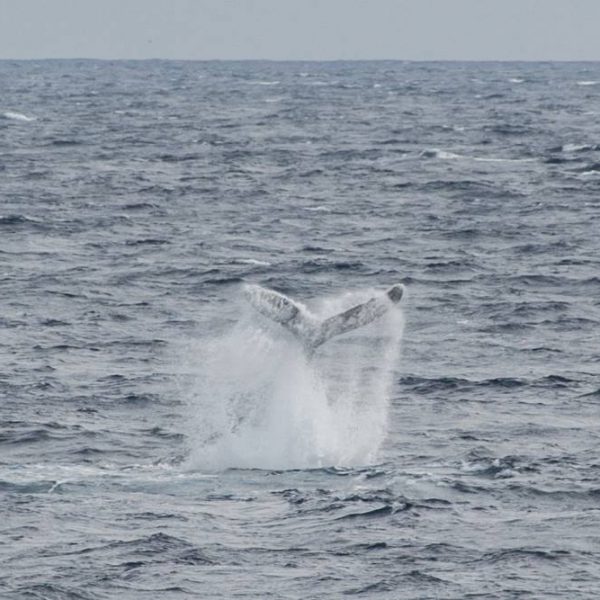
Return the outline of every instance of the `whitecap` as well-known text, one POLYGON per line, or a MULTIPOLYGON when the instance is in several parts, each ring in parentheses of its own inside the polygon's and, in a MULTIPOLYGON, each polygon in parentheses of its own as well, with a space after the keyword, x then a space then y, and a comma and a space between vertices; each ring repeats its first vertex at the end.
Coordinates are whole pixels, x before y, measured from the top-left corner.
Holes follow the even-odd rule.
POLYGON ((270 86, 279 85, 280 81, 272 81, 256 80, 254 81, 249 81, 248 83, 252 85, 257 85, 270 86))
POLYGON ((600 82, 600 81, 592 80, 584 80, 582 81, 577 81, 577 85, 582 86, 594 86, 599 84, 600 82))
POLYGON ((29 122, 36 120, 36 117, 31 117, 21 113, 11 111, 7 111, 3 113, 2 112, 2 116, 7 119, 22 121, 29 122))
POLYGON ((533 162, 537 159, 533 158, 528 158, 514 159, 510 158, 490 157, 474 157, 473 160, 480 162, 497 162, 514 163, 529 162, 533 162))
POLYGON ((458 154, 438 149, 426 149, 420 152, 419 156, 425 158, 438 158, 444 160, 464 158, 464 157, 458 154))
POLYGON ((567 143, 562 146, 562 151, 567 153, 572 152, 578 152, 590 150, 594 148, 587 144, 579 144, 567 143))
POLYGON ((240 264, 245 264, 259 266, 269 266, 272 264, 269 262, 256 259, 248 258, 243 258, 241 259, 237 259, 233 262, 240 264))
POLYGON ((318 206, 308 207, 303 207, 305 211, 316 212, 331 212, 330 209, 325 206, 321 205, 316 205, 318 206))
POLYGON ((425 158, 437 158, 443 160, 454 160, 458 159, 467 160, 471 160, 481 162, 505 162, 509 163, 532 162, 536 160, 535 158, 522 158, 514 159, 516 158, 493 157, 481 157, 467 156, 438 149, 425 149, 418 156, 425 158))
POLYGON ((515 83, 517 84, 524 83, 525 80, 520 78, 510 78, 507 80, 511 83, 515 83))

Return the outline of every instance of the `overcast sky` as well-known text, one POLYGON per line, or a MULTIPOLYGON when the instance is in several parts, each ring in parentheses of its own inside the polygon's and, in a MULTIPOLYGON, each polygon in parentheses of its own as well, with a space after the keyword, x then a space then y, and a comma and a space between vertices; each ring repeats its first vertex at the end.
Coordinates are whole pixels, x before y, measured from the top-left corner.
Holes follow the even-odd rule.
POLYGON ((0 58, 131 58, 323 60, 342 59, 468 60, 600 60, 600 0, 0 0, 0 58))

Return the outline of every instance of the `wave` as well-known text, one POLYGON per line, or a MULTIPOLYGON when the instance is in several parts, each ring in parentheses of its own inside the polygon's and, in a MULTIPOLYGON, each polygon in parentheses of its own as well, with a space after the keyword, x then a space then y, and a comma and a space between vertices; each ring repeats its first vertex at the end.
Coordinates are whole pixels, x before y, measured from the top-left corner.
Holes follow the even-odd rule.
POLYGON ((517 547, 513 548, 501 549, 497 551, 489 552, 482 555, 478 562, 483 562, 493 564, 501 562, 525 562, 529 564, 533 563, 538 560, 551 561, 570 559, 573 553, 565 550, 546 550, 538 548, 517 547))
POLYGON ((145 238, 147 239, 129 240, 125 240, 125 245, 129 246, 150 245, 163 245, 172 243, 169 240, 156 238, 145 238))
POLYGON ((462 471, 471 476, 484 477, 494 479, 506 479, 511 478, 518 474, 525 473, 536 473, 540 471, 539 465, 522 456, 514 455, 510 455, 502 457, 497 457, 474 450, 462 461, 460 467, 462 471))
POLYGON ((84 142, 74 139, 53 139, 48 142, 48 146, 64 147, 80 145, 84 142))
POLYGON ((0 215, 0 227, 8 227, 25 226, 38 227, 44 225, 39 221, 29 216, 18 214, 11 214, 7 215, 0 215))
POLYGON ((477 380, 455 377, 447 377, 429 378, 414 376, 408 376, 401 378, 399 382, 401 386, 421 395, 446 395, 453 392, 459 392, 463 393, 468 390, 487 388, 500 392, 505 391, 509 393, 518 388, 532 387, 553 389, 573 386, 577 383, 573 380, 557 374, 552 374, 536 378, 524 378, 500 377, 477 380))

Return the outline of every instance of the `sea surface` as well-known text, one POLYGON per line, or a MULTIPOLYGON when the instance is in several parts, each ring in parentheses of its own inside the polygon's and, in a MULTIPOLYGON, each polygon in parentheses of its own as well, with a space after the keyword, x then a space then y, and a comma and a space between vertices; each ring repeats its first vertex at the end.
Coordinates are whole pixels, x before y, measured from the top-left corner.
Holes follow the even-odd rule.
POLYGON ((211 598, 333 599, 598 598, 600 582, 600 63, 204 62, 0 61, 0 599, 131 600, 211 598), (332 340, 309 356, 286 330, 257 314, 243 299, 245 283, 273 288, 301 302, 320 319, 403 283, 407 290, 401 306, 374 324, 332 340))

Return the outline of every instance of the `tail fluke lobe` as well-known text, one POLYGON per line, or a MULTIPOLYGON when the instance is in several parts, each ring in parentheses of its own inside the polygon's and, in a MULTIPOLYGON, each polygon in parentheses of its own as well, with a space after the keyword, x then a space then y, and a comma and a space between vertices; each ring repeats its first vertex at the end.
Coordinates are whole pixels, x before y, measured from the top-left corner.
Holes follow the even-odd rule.
POLYGON ((274 321, 283 325, 294 319, 302 310, 300 306, 287 297, 280 293, 255 285, 245 285, 244 292, 249 303, 260 313, 274 321))
POLYGON ((320 336, 319 345, 333 337, 367 325, 379 318, 389 311, 393 304, 398 303, 402 298, 404 289, 402 285, 395 285, 387 291, 385 295, 379 297, 375 297, 364 303, 355 306, 345 311, 323 321, 320 325, 320 336))
POLYGON ((383 316, 395 304, 399 303, 404 293, 404 286, 397 284, 388 289, 384 295, 375 297, 364 303, 355 306, 323 321, 319 321, 310 315, 305 308, 280 293, 255 285, 249 285, 245 287, 245 293, 248 300, 253 307, 263 315, 280 324, 298 337, 306 348, 312 351, 333 337, 364 326, 383 316))
POLYGON ((244 290, 247 300, 259 313, 273 321, 280 324, 291 332, 302 341, 304 345, 311 347, 317 328, 317 321, 313 319, 305 308, 281 293, 255 285, 246 285, 244 290))

